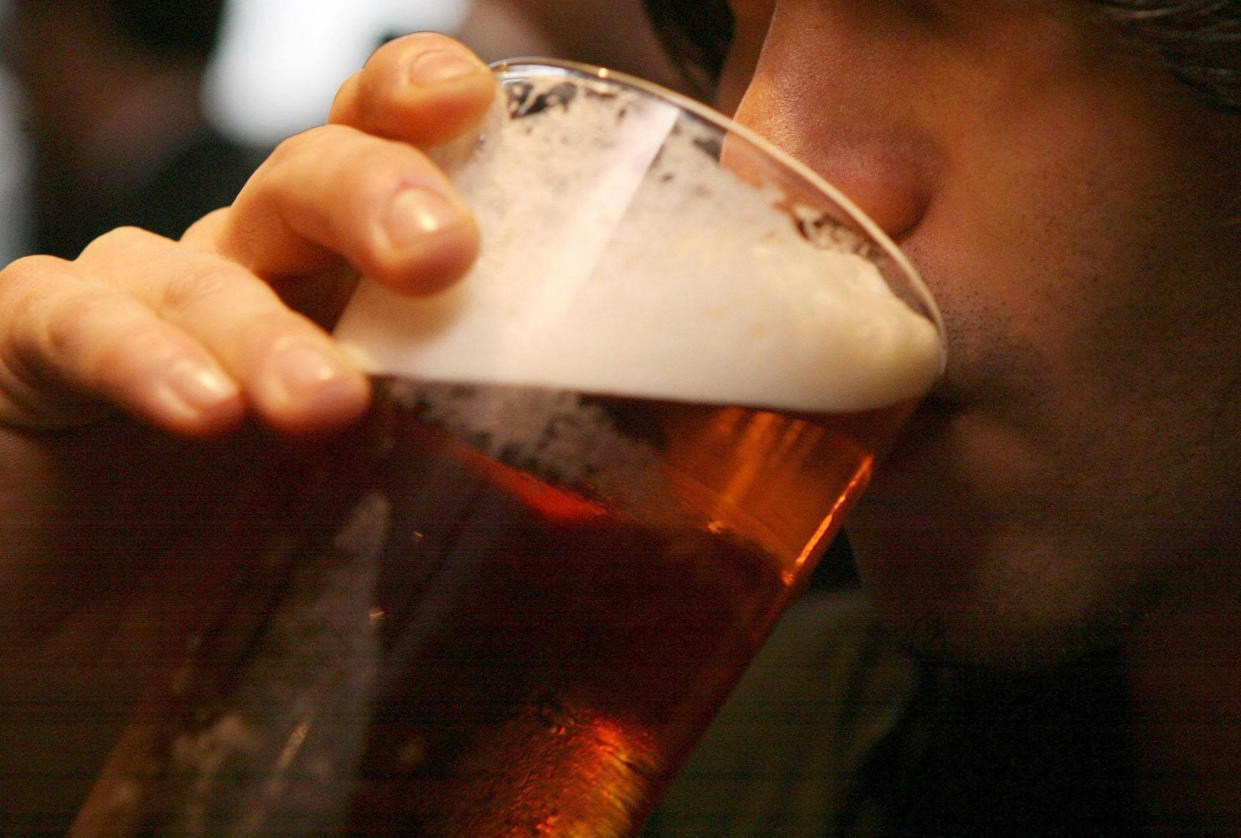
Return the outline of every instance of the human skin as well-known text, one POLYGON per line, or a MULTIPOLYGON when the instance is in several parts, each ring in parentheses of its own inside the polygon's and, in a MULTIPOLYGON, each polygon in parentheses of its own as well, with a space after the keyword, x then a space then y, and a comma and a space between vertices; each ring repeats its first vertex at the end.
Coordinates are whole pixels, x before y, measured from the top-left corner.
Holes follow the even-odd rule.
POLYGON ((325 332, 361 270, 408 293, 428 293, 455 279, 470 265, 479 243, 474 222, 443 176, 417 148, 453 138, 473 124, 493 97, 494 82, 486 66, 457 43, 427 34, 380 53, 341 89, 330 124, 287 140, 257 171, 232 205, 202 219, 177 243, 130 227, 97 238, 74 262, 39 255, 18 260, 0 272, 0 422, 0 446, 6 454, 0 480, 5 585, 0 588, 0 637, 37 638, 73 610, 65 589, 83 582, 65 570, 65 544, 73 544, 73 557, 127 554, 126 532, 86 525, 107 518, 128 520, 131 530, 163 530, 162 502, 184 490, 199 499, 230 480, 253 446, 256 426, 290 439, 338 431, 366 410, 370 385, 325 332), (168 469, 187 450, 186 440, 215 441, 191 470, 168 469), (150 444, 179 452, 175 458, 151 457, 144 471, 127 454, 150 444))
POLYGON ((949 372, 849 525, 866 582, 883 609, 923 650, 1006 663, 1041 660, 1108 635, 1183 573, 1199 573, 1235 535, 1238 451, 1235 366, 1241 331, 1234 286, 1241 273, 1241 160, 1235 152, 1241 119, 1208 109, 1096 18, 1090 4, 1074 2, 862 4, 738 0, 739 41, 722 83, 723 97, 739 100, 738 115, 835 182, 888 230, 918 266, 944 310, 949 334, 949 372))
POLYGON ((931 659, 1026 668, 1114 642, 1123 648, 1133 692, 1133 740, 1149 817, 1179 829, 1241 823, 1234 779, 1241 768, 1241 727, 1235 723, 1241 656, 1234 649, 1241 622, 1235 578, 1239 451, 1236 361, 1241 345, 1236 289, 1241 273, 1241 118, 1207 108, 1144 53, 1106 26, 1088 3, 842 3, 736 0, 737 38, 721 84, 721 103, 837 184, 885 227, 917 265, 944 310, 949 338, 949 370, 847 524, 864 584, 884 616, 916 652, 931 659))
POLYGON ((201 595, 237 569, 204 565, 231 502, 273 444, 296 447, 343 428, 366 409, 368 381, 338 350, 326 331, 360 271, 411 293, 427 293, 456 278, 471 262, 479 244, 472 217, 419 149, 467 131, 493 98, 494 78, 479 59, 442 36, 417 35, 389 45, 342 88, 328 125, 288 140, 256 173, 232 206, 202 219, 178 243, 131 228, 104 235, 72 262, 46 257, 21 259, 0 272, 0 593, 0 831, 63 830, 160 662, 177 652, 208 598, 201 595), (184 556, 172 546, 191 545, 184 556))
MULTIPOLYGON (((1095 19, 1088 4, 1061 2, 824 3, 819 0, 737 0, 738 38, 721 86, 721 104, 838 184, 906 249, 939 300, 949 328, 949 370, 849 523, 864 579, 881 610, 923 654, 1022 667, 1048 661, 1098 643, 1127 640, 1136 683, 1163 701, 1169 637, 1193 638, 1212 669, 1201 700, 1221 701, 1229 663, 1205 642, 1238 636, 1229 562, 1236 522, 1238 419, 1233 368, 1241 333, 1232 292, 1238 277, 1239 121, 1203 106, 1144 54, 1095 19)), ((331 125, 293 139, 259 172, 234 206, 202 221, 177 245, 130 231, 104 238, 76 262, 26 261, 0 273, 0 413, 11 425, 4 509, 69 509, 127 448, 81 443, 82 434, 120 441, 124 422, 53 433, 38 429, 81 424, 108 403, 165 432, 235 451, 246 418, 292 436, 329 432, 352 421, 366 406, 366 383, 323 333, 358 270, 411 291, 426 291, 458 277, 477 248, 474 227, 428 162, 413 149, 463 131, 490 98, 490 78, 476 61, 448 78, 418 82, 410 69, 418 56, 460 54, 442 39, 423 36, 391 43, 341 92, 331 125), (396 227, 383 226, 398 184, 421 184, 447 200, 446 216, 409 204, 396 227), (313 317, 295 318, 269 287, 313 317)), ((78 615, 58 573, 57 539, 29 531, 10 562, 11 625, 54 614, 64 637, 78 615)), ((1180 772, 1187 785, 1240 767, 1236 748, 1227 748, 1220 764, 1180 772)), ((1158 712, 1146 719, 1150 742, 1175 741, 1158 712)), ((151 480, 177 478, 156 457, 151 480)))

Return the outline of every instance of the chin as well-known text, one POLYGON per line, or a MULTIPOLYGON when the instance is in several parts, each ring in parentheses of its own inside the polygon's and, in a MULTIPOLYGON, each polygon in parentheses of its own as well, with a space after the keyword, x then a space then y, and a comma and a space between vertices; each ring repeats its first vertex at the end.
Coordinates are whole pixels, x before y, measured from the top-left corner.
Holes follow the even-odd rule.
POLYGON ((1055 668, 1090 658, 1118 647, 1125 633, 1121 621, 1100 621, 1092 623, 1065 621, 1035 623, 1005 615, 994 617, 957 609, 914 607, 902 603, 884 602, 876 605, 880 618, 891 630, 902 649, 912 658, 929 665, 960 667, 979 667, 1016 673, 1026 673, 1055 668))
POLYGON ((860 578, 877 612, 911 655, 926 662, 955 665, 978 665, 1021 671, 1060 665, 1115 647, 1152 600, 1148 592, 1117 586, 1103 576, 1079 572, 1080 568, 1058 551, 1032 552, 1027 541, 1008 542, 1026 546, 1025 554, 996 545, 1005 542, 982 526, 953 528, 915 527, 907 519, 899 529, 876 531, 863 526, 849 533, 860 578))
POLYGON ((936 663, 991 666, 1022 671, 1060 664, 1115 644, 1132 612, 1128 593, 1118 588, 1098 559, 1107 552, 1089 544, 1098 534, 1082 539, 1081 527, 1066 526, 1066 517, 1057 512, 1055 495, 1041 489, 1055 484, 1040 455, 1011 425, 979 411, 967 411, 944 400, 930 400, 913 420, 901 442, 876 471, 875 479, 845 525, 861 579, 878 613, 913 656, 936 663))

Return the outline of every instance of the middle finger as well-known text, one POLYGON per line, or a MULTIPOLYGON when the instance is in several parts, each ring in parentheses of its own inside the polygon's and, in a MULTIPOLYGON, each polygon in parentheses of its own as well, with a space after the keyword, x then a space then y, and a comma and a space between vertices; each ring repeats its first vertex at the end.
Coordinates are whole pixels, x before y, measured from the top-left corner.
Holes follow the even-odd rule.
POLYGON ((478 231, 472 216, 444 175, 423 153, 405 143, 375 137, 343 125, 328 125, 310 130, 283 142, 247 183, 218 229, 215 245, 219 252, 269 280, 320 272, 337 255, 362 273, 406 293, 426 293, 443 287, 464 274, 478 252, 478 231))
POLYGON ((336 427, 354 418, 367 404, 369 391, 365 378, 343 355, 328 335, 305 317, 288 309, 267 283, 230 261, 132 228, 115 231, 93 242, 77 261, 97 279, 124 290, 147 305, 158 316, 198 342, 237 383, 249 406, 267 423, 283 431, 305 432, 336 427), (135 264, 153 266, 146 270, 132 270, 135 264))

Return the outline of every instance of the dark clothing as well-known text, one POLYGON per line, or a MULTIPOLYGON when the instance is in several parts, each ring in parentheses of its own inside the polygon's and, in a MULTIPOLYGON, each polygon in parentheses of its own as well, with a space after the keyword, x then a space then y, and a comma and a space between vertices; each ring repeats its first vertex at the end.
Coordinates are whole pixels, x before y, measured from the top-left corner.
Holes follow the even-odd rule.
POLYGON ((34 184, 35 195, 33 251, 74 259, 91 240, 117 226, 134 225, 171 238, 178 238, 190 224, 211 210, 230 204, 245 181, 262 160, 267 152, 237 144, 205 128, 190 135, 185 141, 150 162, 121 183, 106 183, 102 175, 89 175, 82 179, 61 177, 53 167, 40 166, 34 184))
POLYGON ((919 669, 900 653, 889 636, 876 624, 859 592, 813 590, 788 613, 680 775, 648 826, 647 835, 674 838, 698 836, 893 836, 1124 835, 1133 833, 1129 762, 1124 743, 1124 686, 1117 661, 1108 656, 1032 676, 970 670, 919 669))

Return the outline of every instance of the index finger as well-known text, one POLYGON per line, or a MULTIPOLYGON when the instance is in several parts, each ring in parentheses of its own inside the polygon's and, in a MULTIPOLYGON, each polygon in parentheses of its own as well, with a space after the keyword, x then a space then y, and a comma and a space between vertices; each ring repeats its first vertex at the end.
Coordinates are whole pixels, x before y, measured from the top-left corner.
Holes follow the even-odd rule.
POLYGON ((496 87, 494 76, 485 63, 459 42, 442 34, 428 32, 402 36, 380 47, 368 60, 361 70, 345 82, 338 93, 329 115, 329 122, 345 124, 365 132, 426 147, 444 144, 463 134, 481 118, 494 98, 496 87))

